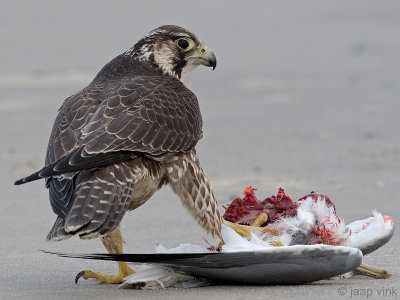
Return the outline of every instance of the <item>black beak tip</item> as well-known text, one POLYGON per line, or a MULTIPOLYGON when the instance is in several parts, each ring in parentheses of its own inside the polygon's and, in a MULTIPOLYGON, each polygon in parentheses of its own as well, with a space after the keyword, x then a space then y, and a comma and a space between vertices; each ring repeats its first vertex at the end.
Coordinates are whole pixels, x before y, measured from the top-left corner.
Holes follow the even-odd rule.
POLYGON ((211 59, 209 62, 209 65, 213 68, 211 69, 215 70, 217 64, 216 59, 211 59))

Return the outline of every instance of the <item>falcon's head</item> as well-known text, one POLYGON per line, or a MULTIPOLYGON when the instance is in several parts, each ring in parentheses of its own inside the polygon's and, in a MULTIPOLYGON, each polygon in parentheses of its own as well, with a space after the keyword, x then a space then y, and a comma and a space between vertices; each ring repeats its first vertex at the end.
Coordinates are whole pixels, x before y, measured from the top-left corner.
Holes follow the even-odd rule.
POLYGON ((182 81, 187 72, 192 70, 199 65, 204 65, 215 69, 216 65, 216 58, 214 54, 198 37, 187 30, 181 27, 170 25, 165 25, 152 30, 149 34, 137 42, 134 46, 128 53, 140 60, 149 62, 157 66, 164 73, 175 77, 182 81))

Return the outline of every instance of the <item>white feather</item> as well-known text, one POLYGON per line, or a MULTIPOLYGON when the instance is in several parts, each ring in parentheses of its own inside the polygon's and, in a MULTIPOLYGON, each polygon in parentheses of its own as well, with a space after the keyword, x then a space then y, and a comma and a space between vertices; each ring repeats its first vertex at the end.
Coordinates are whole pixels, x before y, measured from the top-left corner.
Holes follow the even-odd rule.
POLYGON ((361 249, 363 252, 367 249, 371 248, 373 249, 379 247, 385 243, 390 239, 393 234, 394 230, 394 225, 392 220, 389 216, 384 216, 380 213, 374 210, 372 212, 374 216, 363 220, 359 220, 351 223, 347 225, 351 232, 350 240, 351 242, 351 246, 357 248, 361 249))

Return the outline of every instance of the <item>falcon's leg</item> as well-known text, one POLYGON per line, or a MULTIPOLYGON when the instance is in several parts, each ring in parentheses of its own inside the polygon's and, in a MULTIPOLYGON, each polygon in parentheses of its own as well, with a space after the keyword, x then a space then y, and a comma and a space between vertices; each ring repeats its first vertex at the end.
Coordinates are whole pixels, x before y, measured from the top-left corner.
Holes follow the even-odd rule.
POLYGON ((217 202, 215 198, 208 180, 201 167, 197 156, 195 150, 192 151, 173 158, 172 158, 167 167, 167 171, 169 176, 169 182, 175 193, 179 195, 183 204, 188 210, 191 215, 196 219, 198 223, 206 232, 210 233, 214 236, 218 236, 222 241, 221 230, 222 218, 219 211, 217 202))
MULTIPOLYGON (((117 262, 119 267, 119 274, 109 274, 101 272, 95 272, 90 270, 86 270, 78 273, 75 280, 76 284, 80 277, 83 277, 86 281, 86 279, 93 278, 97 279, 99 283, 119 284, 123 282, 125 277, 136 272, 128 266, 126 262, 117 262)), ((123 241, 121 232, 119 228, 110 233, 100 238, 109 253, 123 254, 123 241)))

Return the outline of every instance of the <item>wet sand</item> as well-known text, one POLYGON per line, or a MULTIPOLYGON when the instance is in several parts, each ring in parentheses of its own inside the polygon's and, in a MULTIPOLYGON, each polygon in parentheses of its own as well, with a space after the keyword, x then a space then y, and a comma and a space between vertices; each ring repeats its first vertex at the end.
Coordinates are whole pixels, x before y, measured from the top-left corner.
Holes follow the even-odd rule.
MULTIPOLYGON (((348 1, 323 2, 309 1, 292 3, 281 1, 264 3, 248 1, 239 5, 227 1, 190 4, 181 0, 170 3, 136 5, 130 1, 69 1, 60 5, 47 0, 28 3, 6 1, 0 11, 1 53, 0 86, 1 193, 0 298, 35 298, 46 299, 79 297, 83 298, 210 299, 224 299, 305 298, 348 298, 358 291, 371 289, 376 299, 381 288, 400 289, 400 240, 397 235, 383 248, 365 258, 365 262, 392 271, 393 277, 387 280, 375 280, 359 277, 348 280, 327 280, 299 286, 221 286, 187 290, 175 289, 152 291, 118 290, 116 286, 99 285, 93 281, 84 281, 74 284, 75 274, 84 269, 116 272, 115 263, 60 258, 40 253, 38 249, 67 252, 105 252, 100 240, 83 241, 76 238, 49 244, 45 238, 55 219, 43 180, 20 186, 12 186, 15 180, 42 167, 48 139, 57 110, 64 99, 88 84, 102 66, 114 57, 126 50, 151 29, 164 24, 180 25, 194 31, 216 53, 218 65, 215 71, 201 67, 187 76, 186 85, 198 96, 204 119, 204 136, 197 148, 202 165, 211 181, 221 207, 250 184, 258 188, 257 195, 261 199, 276 193, 281 185, 295 200, 313 190, 327 194, 336 205, 338 213, 346 222, 369 217, 373 208, 393 217, 396 223, 400 214, 400 135, 399 100, 400 2, 348 1)), ((186 212, 168 186, 160 191, 141 208, 126 215, 122 223, 126 252, 152 252, 157 241, 169 247, 186 242, 203 243, 201 237, 207 237, 186 212)))

